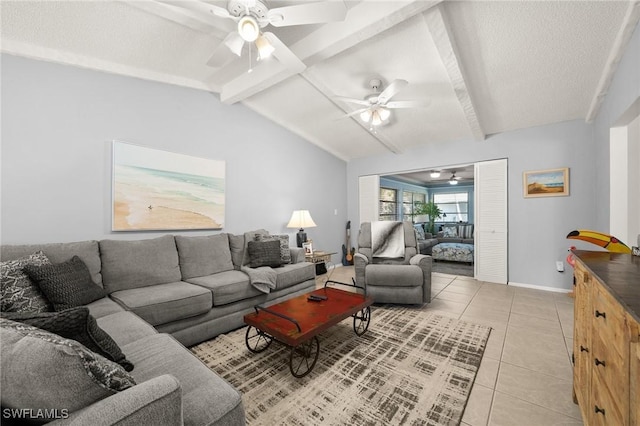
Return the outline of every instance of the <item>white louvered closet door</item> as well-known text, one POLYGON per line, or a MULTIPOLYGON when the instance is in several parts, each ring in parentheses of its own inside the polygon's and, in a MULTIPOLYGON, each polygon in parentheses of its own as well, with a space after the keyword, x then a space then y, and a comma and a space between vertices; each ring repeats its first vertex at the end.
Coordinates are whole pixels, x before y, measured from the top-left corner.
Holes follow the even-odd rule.
POLYGON ((359 223, 355 229, 359 229, 359 224, 367 222, 377 221, 379 217, 379 175, 373 175, 371 176, 363 176, 359 177, 359 223))
POLYGON ((508 253, 507 216, 507 202, 508 198, 507 187, 507 159, 475 163, 475 276, 477 280, 503 284, 507 284, 508 279, 507 262, 508 253))

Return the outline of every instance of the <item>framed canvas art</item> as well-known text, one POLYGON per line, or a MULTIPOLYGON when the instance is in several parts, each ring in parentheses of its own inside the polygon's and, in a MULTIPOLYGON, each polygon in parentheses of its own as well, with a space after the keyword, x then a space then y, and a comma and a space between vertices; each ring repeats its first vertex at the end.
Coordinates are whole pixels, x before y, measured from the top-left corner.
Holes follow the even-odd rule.
POLYGON ((221 229, 224 225, 225 213, 225 162, 164 151, 126 143, 113 141, 112 223, 112 231, 221 229))
POLYGON ((534 197, 569 196, 569 168, 559 168, 553 169, 534 171, 525 171, 523 174, 523 189, 525 198, 534 197))

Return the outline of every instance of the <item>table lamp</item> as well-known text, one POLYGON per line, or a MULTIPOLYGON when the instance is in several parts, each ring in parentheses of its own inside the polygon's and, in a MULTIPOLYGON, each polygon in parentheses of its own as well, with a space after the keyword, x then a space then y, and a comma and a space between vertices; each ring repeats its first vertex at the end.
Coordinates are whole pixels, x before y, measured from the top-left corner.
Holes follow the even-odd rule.
POLYGON ((317 226, 311 217, 308 210, 297 210, 292 213, 291 219, 287 225, 288 228, 299 228, 299 231, 296 236, 297 247, 302 247, 302 243, 307 240, 307 234, 305 233, 303 228, 313 227, 317 226))

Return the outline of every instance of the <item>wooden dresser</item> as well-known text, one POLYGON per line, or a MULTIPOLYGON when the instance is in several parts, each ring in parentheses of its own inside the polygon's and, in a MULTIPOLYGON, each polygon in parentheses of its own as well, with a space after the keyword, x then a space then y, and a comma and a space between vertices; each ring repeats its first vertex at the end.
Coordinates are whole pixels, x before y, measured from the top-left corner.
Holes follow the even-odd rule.
POLYGON ((573 376, 574 400, 579 404, 585 425, 640 426, 640 258, 625 254, 574 250, 576 260, 574 276, 575 289, 574 328, 574 372, 573 376))

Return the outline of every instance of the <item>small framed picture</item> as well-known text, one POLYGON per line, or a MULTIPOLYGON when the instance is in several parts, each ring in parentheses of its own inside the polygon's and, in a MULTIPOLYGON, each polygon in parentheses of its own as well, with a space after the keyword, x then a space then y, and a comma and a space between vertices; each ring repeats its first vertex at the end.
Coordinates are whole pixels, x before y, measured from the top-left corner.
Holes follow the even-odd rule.
POLYGON ((311 256, 313 253, 312 242, 304 242, 303 245, 305 256, 311 256))
POLYGON ((523 189, 525 198, 536 197, 569 196, 569 168, 560 168, 554 169, 534 171, 525 171, 523 174, 523 189))

